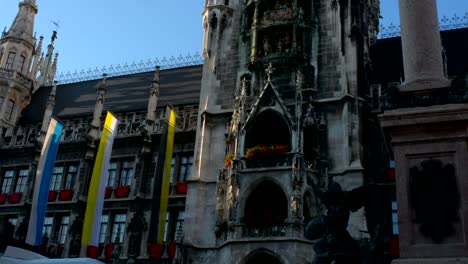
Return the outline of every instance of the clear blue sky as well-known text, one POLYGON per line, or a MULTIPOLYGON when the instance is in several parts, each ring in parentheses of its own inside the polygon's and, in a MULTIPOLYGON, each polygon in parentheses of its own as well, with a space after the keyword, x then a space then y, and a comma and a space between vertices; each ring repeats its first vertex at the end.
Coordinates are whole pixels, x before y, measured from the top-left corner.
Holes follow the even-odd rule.
MULTIPOLYGON (((51 34, 55 27, 51 20, 59 21, 58 38, 56 42, 56 49, 60 54, 58 67, 58 72, 64 72, 93 68, 135 62, 151 59, 190 54, 201 51, 203 35, 201 16, 205 0, 45 0, 37 0, 39 11, 36 17, 36 25, 35 30, 37 34, 46 36, 44 46, 49 43, 51 34)), ((468 0, 437 0, 439 7, 439 16, 445 15, 451 17, 455 14, 462 17, 468 10, 468 0)), ((0 0, 0 30, 10 26, 18 10, 18 4, 21 0, 0 0)), ((398 0, 381 0, 382 25, 399 24, 398 11, 398 0)))

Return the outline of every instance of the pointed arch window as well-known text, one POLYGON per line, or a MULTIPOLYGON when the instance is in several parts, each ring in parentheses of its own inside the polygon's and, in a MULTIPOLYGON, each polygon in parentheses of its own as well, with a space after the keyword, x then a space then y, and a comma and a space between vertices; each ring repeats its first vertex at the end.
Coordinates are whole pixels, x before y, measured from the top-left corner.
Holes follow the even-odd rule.
POLYGON ((14 60, 16 55, 16 52, 9 52, 7 59, 6 66, 7 69, 12 69, 13 67, 14 60))
POLYGON ((23 55, 22 54, 19 58, 17 65, 17 70, 18 72, 22 72, 23 70, 24 65, 26 57, 23 55))
POLYGON ((13 109, 15 104, 13 100, 8 100, 7 103, 5 113, 4 117, 5 115, 6 120, 11 120, 13 113, 13 109))

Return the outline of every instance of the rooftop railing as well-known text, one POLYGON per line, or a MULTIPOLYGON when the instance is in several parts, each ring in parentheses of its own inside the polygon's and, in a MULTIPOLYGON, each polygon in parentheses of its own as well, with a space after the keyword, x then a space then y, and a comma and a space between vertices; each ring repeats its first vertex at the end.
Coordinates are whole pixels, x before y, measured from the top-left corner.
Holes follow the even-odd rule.
MULTIPOLYGON (((468 11, 462 16, 458 16, 460 15, 455 14, 451 17, 443 16, 439 21, 439 26, 441 31, 451 30, 455 29, 468 28, 468 11)), ((397 37, 401 36, 400 26, 390 23, 389 25, 385 25, 381 24, 379 33, 378 38, 383 39, 397 37)))
POLYGON ((85 81, 101 79, 103 74, 106 73, 108 77, 114 77, 139 73, 154 71, 156 66, 160 66, 161 70, 185 67, 199 65, 203 65, 203 56, 198 53, 194 53, 196 54, 180 55, 176 57, 172 56, 167 58, 158 59, 136 62, 115 65, 105 66, 101 68, 89 69, 57 74, 55 79, 61 84, 73 83, 85 81))

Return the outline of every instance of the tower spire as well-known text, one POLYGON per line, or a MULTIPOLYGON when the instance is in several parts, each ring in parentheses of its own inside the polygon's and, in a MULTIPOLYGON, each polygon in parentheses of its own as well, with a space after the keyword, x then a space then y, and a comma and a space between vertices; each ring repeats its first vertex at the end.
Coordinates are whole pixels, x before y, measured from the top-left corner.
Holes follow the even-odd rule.
POLYGON ((25 41, 33 47, 35 41, 33 36, 34 28, 34 23, 35 15, 37 14, 38 10, 35 0, 23 0, 19 5, 19 10, 11 26, 5 35, 5 38, 11 37, 25 41))

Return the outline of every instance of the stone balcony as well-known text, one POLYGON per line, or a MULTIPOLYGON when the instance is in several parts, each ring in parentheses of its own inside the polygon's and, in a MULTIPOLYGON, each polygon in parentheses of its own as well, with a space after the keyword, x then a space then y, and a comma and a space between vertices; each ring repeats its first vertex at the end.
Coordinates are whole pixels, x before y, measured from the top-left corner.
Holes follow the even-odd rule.
POLYGON ((0 68, 0 79, 6 79, 13 80, 23 86, 27 88, 29 88, 32 86, 33 82, 32 80, 24 75, 17 71, 12 69, 0 68))

